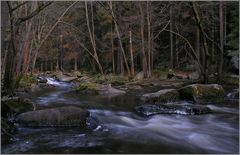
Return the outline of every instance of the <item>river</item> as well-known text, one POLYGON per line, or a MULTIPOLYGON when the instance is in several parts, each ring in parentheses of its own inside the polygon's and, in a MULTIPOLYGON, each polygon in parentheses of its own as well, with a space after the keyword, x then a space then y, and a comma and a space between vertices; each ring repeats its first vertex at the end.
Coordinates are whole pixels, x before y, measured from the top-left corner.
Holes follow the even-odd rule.
POLYGON ((107 154, 122 153, 127 153, 131 154, 136 153, 159 153, 172 153, 176 154, 185 153, 209 153, 213 153, 217 154, 222 153, 233 153, 237 154, 239 151, 239 110, 238 101, 227 103, 223 105, 213 104, 207 106, 214 112, 210 114, 198 115, 188 115, 166 114, 156 115, 149 117, 141 117, 134 112, 134 106, 141 104, 142 101, 138 99, 140 94, 153 90, 133 91, 121 96, 111 97, 96 95, 82 95, 70 92, 72 84, 68 83, 58 82, 52 79, 48 79, 48 82, 56 86, 55 88, 45 88, 36 92, 24 95, 37 104, 37 109, 70 105, 78 106, 89 110, 91 116, 85 129, 73 128, 28 128, 16 123, 17 131, 12 142, 6 145, 2 145, 2 153, 53 153, 58 154, 87 153, 98 154, 103 153, 107 154))

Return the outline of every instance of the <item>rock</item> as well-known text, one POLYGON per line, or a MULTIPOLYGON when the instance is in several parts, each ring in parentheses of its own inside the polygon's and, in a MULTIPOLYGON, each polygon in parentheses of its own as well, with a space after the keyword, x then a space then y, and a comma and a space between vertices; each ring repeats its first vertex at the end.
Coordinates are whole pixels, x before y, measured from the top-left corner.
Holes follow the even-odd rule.
POLYGON ((63 77, 59 78, 59 81, 66 82, 70 82, 78 78, 76 77, 75 77, 61 76, 63 77))
POLYGON ((137 73, 134 79, 137 80, 143 80, 144 78, 144 74, 141 70, 141 72, 137 73))
POLYGON ((122 90, 117 89, 112 87, 111 84, 105 85, 103 85, 95 83, 82 83, 77 87, 76 91, 80 93, 88 94, 92 94, 109 95, 118 95, 125 94, 126 92, 122 90))
POLYGON ((26 112, 19 115, 18 116, 18 121, 26 126, 37 127, 84 127, 86 124, 86 120, 89 115, 89 112, 86 110, 81 109, 81 108, 69 106, 70 107, 64 107, 48 109, 34 111, 30 112, 26 112))
POLYGON ((205 114, 209 113, 212 111, 207 107, 206 107, 198 105, 188 105, 170 104, 161 104, 155 105, 149 104, 151 105, 144 105, 136 107, 135 106, 135 111, 139 114, 143 116, 149 116, 159 114, 175 114, 188 115, 205 114))
POLYGON ((73 76, 76 77, 81 77, 82 75, 80 71, 73 71, 73 76))
POLYGON ((35 108, 35 104, 30 101, 30 100, 17 97, 13 97, 11 98, 3 98, 2 100, 2 104, 3 104, 11 111, 18 114, 21 113, 29 111, 33 111, 35 108))
POLYGON ((46 77, 42 76, 39 76, 37 77, 38 83, 47 83, 47 81, 48 81, 46 77))
POLYGON ((122 90, 121 90, 111 87, 111 84, 107 85, 101 85, 99 90, 99 94, 104 95, 119 95, 127 93, 126 92, 122 90))
POLYGON ((159 91, 154 93, 150 93, 142 95, 142 98, 140 98, 146 102, 164 102, 177 100, 179 98, 179 94, 177 90, 175 89, 164 89, 159 91))
POLYGON ((99 85, 101 85, 93 82, 82 82, 79 84, 80 85, 76 87, 75 92, 85 94, 98 94, 99 90, 99 85))
POLYGON ((192 100, 196 102, 206 101, 215 102, 220 102, 224 100, 225 96, 225 92, 222 86, 217 84, 192 84, 179 89, 178 91, 180 95, 180 98, 183 99, 192 100))
POLYGON ((233 91, 227 94, 228 99, 232 99, 230 100, 234 99, 232 100, 238 100, 239 98, 239 89, 234 89, 233 91))
POLYGON ((52 74, 51 73, 51 77, 55 77, 56 80, 64 82, 70 82, 76 79, 77 79, 77 77, 73 77, 70 73, 64 73, 60 71, 61 72, 56 72, 52 74))

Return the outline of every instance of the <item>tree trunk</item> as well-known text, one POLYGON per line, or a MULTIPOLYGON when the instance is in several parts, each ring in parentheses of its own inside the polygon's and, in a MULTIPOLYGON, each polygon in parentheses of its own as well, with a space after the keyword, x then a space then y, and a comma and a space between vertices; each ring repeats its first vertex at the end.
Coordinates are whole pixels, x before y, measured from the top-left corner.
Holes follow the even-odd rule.
POLYGON ((114 21, 115 26, 117 34, 120 47, 120 49, 121 49, 125 64, 128 74, 129 77, 131 75, 130 70, 128 65, 127 60, 123 46, 119 30, 118 25, 116 20, 115 15, 113 11, 112 5, 111 2, 112 4, 111 0, 109 3, 111 3, 109 5, 111 12, 112 17, 114 21))
POLYGON ((219 64, 218 77, 218 81, 222 82, 220 81, 222 81, 223 71, 223 60, 224 44, 224 25, 223 21, 224 23, 223 16, 223 1, 220 1, 219 10, 219 18, 220 24, 219 22, 220 26, 220 59, 219 64))
MULTIPOLYGON (((115 63, 114 50, 114 46, 113 33, 113 20, 111 23, 111 38, 112 52, 112 66, 113 72, 115 75, 115 63)), ((112 6, 111 5, 111 7, 112 7, 112 6)))
MULTIPOLYGON (((25 37, 23 45, 22 54, 23 54, 23 58, 22 71, 24 75, 27 73, 29 64, 28 65, 29 61, 30 45, 31 44, 30 40, 32 28, 33 20, 33 18, 30 19, 30 20, 26 22, 26 30, 25 37)), ((31 12, 33 12, 37 7, 37 1, 33 1, 32 3, 31 1, 32 5, 31 8, 31 12)))
POLYGON ((61 32, 60 39, 60 46, 61 44, 60 49, 60 57, 59 58, 60 62, 59 66, 61 71, 63 71, 63 36, 61 32))
POLYGON ((134 77, 134 73, 135 75, 134 70, 134 61, 133 56, 132 43, 132 33, 133 32, 129 31, 129 45, 130 49, 131 63, 131 77, 134 77))
POLYGON ((100 64, 96 49, 95 38, 94 31, 94 27, 93 14, 92 3, 91 3, 92 19, 92 32, 91 30, 89 21, 88 10, 87 2, 85 2, 85 9, 86 15, 87 25, 89 33, 90 38, 94 52, 94 58, 97 64, 101 74, 103 74, 103 70, 101 64, 100 64))
MULTIPOLYGON (((170 33, 170 66, 172 70, 174 67, 174 59, 173 44, 173 35, 174 34, 170 33)), ((172 12, 172 3, 170 6, 170 31, 173 31, 173 27, 172 24, 173 26, 172 12)))
POLYGON ((150 14, 149 1, 147 1, 147 16, 148 30, 148 77, 152 76, 151 75, 151 63, 152 65, 151 60, 152 62, 151 55, 151 49, 152 51, 151 46, 151 29, 150 25, 151 27, 150 18, 151 18, 150 14))
POLYGON ((203 42, 204 57, 203 58, 203 73, 202 71, 203 77, 203 83, 207 83, 208 81, 208 73, 209 61, 209 57, 208 46, 204 30, 203 29, 201 20, 197 10, 196 2, 192 2, 192 6, 194 14, 195 20, 199 29, 199 31, 200 31, 203 42))
POLYGON ((77 57, 75 57, 74 62, 74 70, 77 71, 78 70, 77 63, 77 57))
MULTIPOLYGON (((201 51, 200 44, 200 33, 198 27, 196 27, 196 42, 195 47, 196 45, 195 50, 196 48, 195 52, 196 51, 197 58, 200 63, 201 61, 201 53, 200 49, 201 51)), ((200 68, 198 68, 198 72, 200 73, 200 68)))
POLYGON ((148 74, 147 67, 147 61, 145 52, 145 48, 144 44, 145 46, 144 35, 144 15, 143 10, 141 4, 141 2, 138 2, 141 16, 141 29, 140 27, 141 31, 141 37, 142 51, 141 49, 142 53, 141 52, 142 56, 141 54, 142 58, 142 67, 144 75, 145 79, 146 78, 148 74))

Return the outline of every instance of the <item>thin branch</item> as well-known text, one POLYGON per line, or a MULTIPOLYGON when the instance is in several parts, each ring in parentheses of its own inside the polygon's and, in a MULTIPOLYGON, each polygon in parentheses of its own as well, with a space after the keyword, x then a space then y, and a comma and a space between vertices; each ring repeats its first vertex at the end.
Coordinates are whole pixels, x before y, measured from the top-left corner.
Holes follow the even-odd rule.
POLYGON ((156 39, 160 34, 160 33, 164 31, 169 24, 170 23, 170 19, 168 22, 161 31, 157 32, 159 33, 153 38, 156 39))
POLYGON ((51 33, 57 25, 68 11, 69 9, 75 5, 78 1, 77 1, 73 3, 63 12, 63 13, 58 19, 57 21, 48 32, 47 34, 41 42, 37 49, 38 51, 42 45, 51 33))
POLYGON ((167 31, 174 34, 178 36, 184 40, 185 40, 188 45, 190 48, 192 52, 191 53, 191 54, 195 60, 196 60, 201 70, 203 69, 198 59, 195 51, 192 46, 188 40, 189 39, 187 39, 183 36, 180 34, 170 30, 166 29, 163 31, 167 31))
POLYGON ((19 8, 23 5, 29 2, 27 1, 24 2, 11 9, 10 11, 13 12, 19 8))
POLYGON ((18 18, 15 24, 17 26, 18 26, 22 23, 30 19, 38 14, 45 8, 54 2, 50 1, 50 2, 46 2, 46 3, 41 5, 29 15, 24 17, 18 18))

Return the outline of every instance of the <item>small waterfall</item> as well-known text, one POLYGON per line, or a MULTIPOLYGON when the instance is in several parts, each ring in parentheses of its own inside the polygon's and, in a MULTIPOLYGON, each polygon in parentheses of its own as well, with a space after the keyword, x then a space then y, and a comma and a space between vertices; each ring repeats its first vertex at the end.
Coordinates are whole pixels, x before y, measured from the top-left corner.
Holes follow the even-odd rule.
POLYGON ((60 87, 66 87, 71 86, 71 83, 63 82, 61 82, 53 78, 49 77, 45 78, 47 79, 47 84, 60 87))

